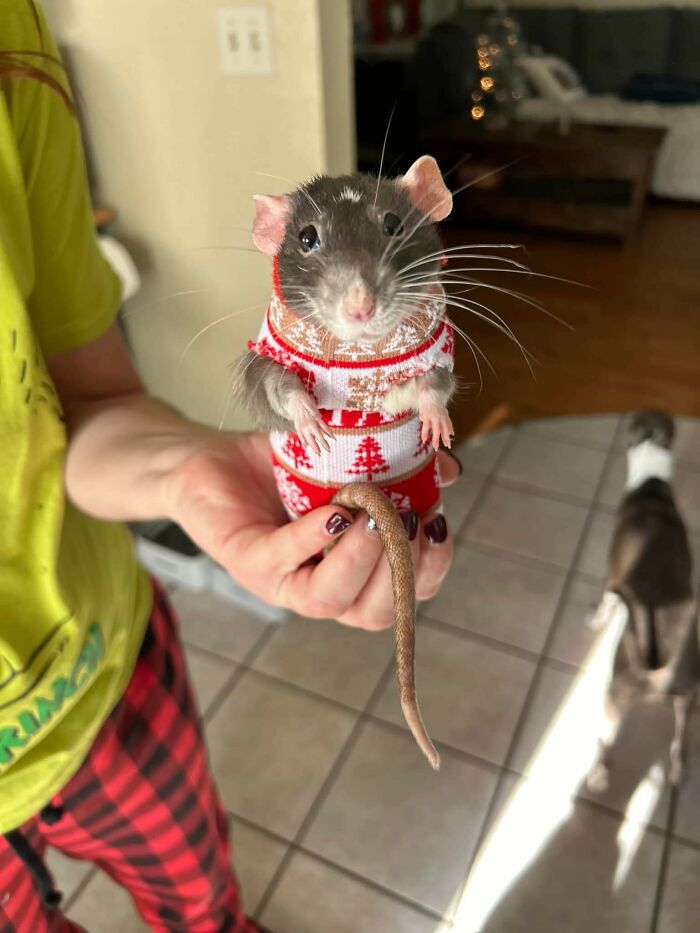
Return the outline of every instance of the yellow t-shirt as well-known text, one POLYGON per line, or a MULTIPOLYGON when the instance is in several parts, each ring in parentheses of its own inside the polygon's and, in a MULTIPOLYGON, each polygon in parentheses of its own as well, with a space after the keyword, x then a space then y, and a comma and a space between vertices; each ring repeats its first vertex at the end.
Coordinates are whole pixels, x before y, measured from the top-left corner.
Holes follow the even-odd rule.
MULTIPOLYGON (((90 519, 66 502, 63 481, 66 435, 59 402, 43 358, 70 350, 99 337, 114 320, 120 301, 120 284, 101 256, 94 231, 78 127, 57 92, 31 79, 0 79, 0 834, 13 829, 41 809, 81 766, 98 731, 124 691, 140 649, 151 604, 149 581, 134 559, 131 539, 125 527, 90 519)), ((0 7, 0 50, 40 50, 56 55, 42 17, 41 34, 26 0, 2 0, 0 7)), ((65 84, 60 68, 32 58, 65 84)))

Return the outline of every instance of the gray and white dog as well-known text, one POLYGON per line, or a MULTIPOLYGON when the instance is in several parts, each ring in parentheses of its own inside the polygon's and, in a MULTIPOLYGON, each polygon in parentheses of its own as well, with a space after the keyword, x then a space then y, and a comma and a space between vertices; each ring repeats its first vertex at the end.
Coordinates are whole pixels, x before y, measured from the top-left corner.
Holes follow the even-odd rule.
POLYGON ((672 445, 675 432, 674 421, 664 412, 644 411, 633 417, 630 427, 626 492, 617 512, 617 519, 609 551, 606 596, 621 600, 628 611, 625 627, 617 647, 605 703, 606 719, 598 762, 588 776, 591 789, 604 790, 608 783, 610 750, 626 712, 638 701, 670 701, 674 706, 675 727, 670 749, 669 781, 679 784, 683 774, 683 747, 688 715, 700 678, 700 652, 698 640, 698 608, 694 591, 692 557, 685 525, 676 506, 670 482, 672 475, 672 445))

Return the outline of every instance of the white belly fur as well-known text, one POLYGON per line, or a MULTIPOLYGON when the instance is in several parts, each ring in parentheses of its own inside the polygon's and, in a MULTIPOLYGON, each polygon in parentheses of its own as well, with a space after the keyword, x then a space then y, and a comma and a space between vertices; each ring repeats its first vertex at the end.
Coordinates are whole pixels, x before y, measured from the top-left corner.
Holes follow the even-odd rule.
POLYGON ((648 480, 654 478, 668 482, 672 479, 673 467, 672 455, 669 450, 651 440, 645 441, 629 449, 627 454, 628 464, 626 491, 630 491, 639 487, 648 480))

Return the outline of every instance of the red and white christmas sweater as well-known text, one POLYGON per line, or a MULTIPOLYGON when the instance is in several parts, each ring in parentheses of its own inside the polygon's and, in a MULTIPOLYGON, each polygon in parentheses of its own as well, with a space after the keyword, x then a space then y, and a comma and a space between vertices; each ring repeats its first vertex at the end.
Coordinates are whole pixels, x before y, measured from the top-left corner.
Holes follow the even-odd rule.
POLYGON ((332 336, 326 329, 300 317, 284 304, 275 263, 273 278, 274 290, 258 339, 248 348, 297 374, 318 406, 325 422, 334 429, 330 452, 305 447, 295 433, 272 431, 270 437, 273 454, 273 467, 281 499, 292 519, 330 501, 337 490, 351 481, 375 482, 401 510, 428 511, 439 499, 436 455, 431 446, 420 441, 421 425, 415 410, 391 415, 381 409, 383 397, 394 386, 439 366, 452 371, 454 364, 454 332, 445 315, 442 295, 427 301, 409 322, 405 321, 379 342, 344 342, 332 336))

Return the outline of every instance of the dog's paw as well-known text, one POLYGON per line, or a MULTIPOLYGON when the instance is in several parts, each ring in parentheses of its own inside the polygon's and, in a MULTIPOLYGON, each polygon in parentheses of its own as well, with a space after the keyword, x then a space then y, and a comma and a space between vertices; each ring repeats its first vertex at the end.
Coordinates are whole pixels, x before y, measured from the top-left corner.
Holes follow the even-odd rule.
POLYGON ((597 793, 601 793, 607 790, 609 786, 610 780, 609 768, 601 763, 597 763, 588 775, 586 782, 588 789, 597 793))
POLYGON ((675 787, 679 787, 683 781, 685 768, 682 761, 675 760, 670 763, 668 774, 668 779, 670 784, 675 787))

